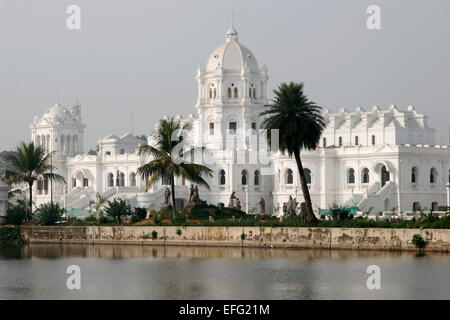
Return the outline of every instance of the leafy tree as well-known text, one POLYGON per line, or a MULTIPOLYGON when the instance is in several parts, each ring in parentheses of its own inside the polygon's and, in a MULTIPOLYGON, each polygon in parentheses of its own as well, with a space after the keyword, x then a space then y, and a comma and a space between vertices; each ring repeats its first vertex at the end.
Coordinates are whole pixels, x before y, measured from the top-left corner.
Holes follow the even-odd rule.
POLYGON ((24 200, 18 200, 16 204, 10 204, 7 213, 7 217, 6 221, 8 225, 9 224, 19 225, 31 219, 32 216, 27 205, 24 200))
POLYGON ((108 216, 113 219, 114 219, 119 223, 121 223, 122 219, 122 217, 124 217, 132 215, 132 211, 130 206, 128 202, 126 200, 119 198, 117 198, 112 201, 108 201, 106 205, 104 210, 107 215, 108 216))
POLYGON ((32 188, 35 181, 40 177, 55 181, 61 181, 65 183, 65 181, 63 177, 52 172, 56 169, 50 164, 51 153, 46 153, 44 149, 40 146, 36 147, 33 142, 27 144, 23 142, 17 147, 16 151, 10 152, 3 156, 3 159, 7 166, 7 169, 5 174, 6 180, 10 183, 27 183, 29 187, 29 204, 30 212, 32 212, 33 195, 32 188))
POLYGON ((271 104, 266 105, 266 109, 260 114, 266 118, 263 122, 262 127, 267 129, 269 143, 271 143, 271 130, 279 130, 279 149, 284 152, 287 151, 290 157, 294 156, 297 164, 302 189, 306 206, 307 216, 308 223, 317 225, 318 221, 313 212, 309 190, 308 188, 300 154, 302 149, 311 150, 316 149, 325 126, 325 123, 321 111, 322 108, 308 99, 303 90, 304 84, 291 82, 289 84, 285 83, 281 83, 277 90, 274 90, 275 97, 271 104))
POLYGON ((57 222, 61 220, 62 213, 61 209, 57 203, 48 203, 41 205, 38 209, 36 213, 36 217, 40 220, 41 224, 46 226, 51 225, 55 225, 56 223, 57 222))
POLYGON ((204 175, 212 176, 212 171, 205 166, 186 161, 183 156, 183 138, 192 127, 190 123, 183 123, 181 120, 172 118, 170 119, 161 119, 158 128, 153 137, 155 142, 154 146, 147 145, 139 147, 139 155, 146 155, 152 157, 151 161, 138 168, 138 172, 144 179, 148 180, 146 190, 148 190, 151 186, 164 177, 170 181, 173 212, 173 218, 176 219, 175 200, 175 188, 174 177, 181 176, 196 184, 206 187, 209 191, 210 188, 207 182, 201 177, 204 175))

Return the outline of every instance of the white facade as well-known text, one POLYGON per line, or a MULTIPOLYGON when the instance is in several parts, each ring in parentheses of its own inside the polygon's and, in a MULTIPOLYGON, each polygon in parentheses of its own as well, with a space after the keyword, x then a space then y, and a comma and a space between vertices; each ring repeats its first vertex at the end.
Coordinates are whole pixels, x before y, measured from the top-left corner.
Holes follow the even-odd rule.
MULTIPOLYGON (((316 151, 302 151, 303 165, 306 169, 314 209, 330 207, 333 203, 357 207, 361 210, 382 211, 411 211, 420 207, 435 210, 448 204, 446 187, 450 174, 450 147, 434 145, 434 129, 427 126, 427 117, 410 106, 405 112, 392 105, 386 111, 374 106, 369 112, 357 107, 353 113, 343 109, 336 113, 325 110, 324 115, 327 125, 316 151)), ((200 198, 214 204, 221 202, 227 205, 232 191, 239 198, 244 211, 255 212, 261 197, 265 200, 266 213, 281 214, 283 204, 291 196, 303 201, 295 160, 283 154, 276 154, 269 163, 261 164, 255 155, 257 149, 265 149, 262 135, 258 130, 263 120, 258 116, 267 102, 267 88, 268 72, 265 66, 260 68, 254 54, 239 42, 237 31, 232 26, 226 34, 226 42, 213 51, 205 67, 198 68, 196 79, 198 83, 197 115, 187 117, 193 126, 189 139, 195 147, 205 147, 211 159, 203 163, 213 170, 214 176, 208 180, 211 191, 200 190, 200 198)), ((98 142, 98 155, 83 154, 83 135, 85 126, 81 122, 81 110, 78 104, 70 111, 57 103, 31 125, 32 140, 47 149, 55 151, 54 164, 67 181, 67 186, 53 184, 53 199, 62 203, 68 208, 87 208, 95 201, 97 191, 104 198, 127 197, 133 205, 157 210, 161 207, 165 187, 161 182, 146 193, 144 181, 136 174, 137 168, 147 161, 137 155, 137 147, 143 142, 130 133, 123 136, 109 135, 98 142)), ((179 178, 176 182, 177 207, 184 205, 189 195, 189 182, 179 178)), ((36 185, 37 204, 50 200, 50 186, 44 180, 36 185)))

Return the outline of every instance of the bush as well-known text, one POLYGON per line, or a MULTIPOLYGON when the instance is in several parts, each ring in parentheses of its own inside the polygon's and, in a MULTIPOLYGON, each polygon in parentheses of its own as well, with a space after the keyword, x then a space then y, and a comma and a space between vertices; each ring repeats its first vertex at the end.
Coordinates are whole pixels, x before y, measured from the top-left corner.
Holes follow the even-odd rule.
POLYGON ((146 218, 147 216, 147 209, 145 208, 135 208, 135 211, 131 218, 131 222, 134 223, 138 222, 146 218))
POLYGON ((339 207, 339 206, 335 204, 330 208, 331 212, 331 217, 332 215, 333 220, 342 221, 349 220, 353 218, 352 214, 351 216, 350 213, 350 209, 346 207, 339 207))
POLYGON ((55 225, 56 223, 57 222, 61 220, 61 215, 62 217, 61 210, 58 203, 48 203, 40 206, 37 211, 36 214, 37 219, 40 220, 41 224, 46 226, 51 225, 55 225))
POLYGON ((151 236, 152 234, 152 239, 156 239, 157 237, 157 232, 154 230, 153 229, 151 236))
POLYGON ((177 228, 176 233, 178 236, 181 236, 182 232, 179 228, 178 230, 177 228))
POLYGON ((244 241, 246 237, 245 233, 242 233, 241 236, 240 235, 242 241, 244 241))
POLYGON ((0 245, 11 244, 21 244, 24 242, 23 241, 20 234, 20 228, 18 227, 1 227, 0 230, 0 245))
POLYGON ((415 247, 420 249, 425 248, 427 244, 425 240, 418 234, 415 234, 412 239, 412 243, 415 247))
POLYGON ((117 198, 112 201, 108 201, 106 205, 104 210, 107 216, 111 218, 116 220, 119 224, 121 222, 123 217, 130 216, 132 215, 131 207, 130 206, 126 200, 119 198, 117 198))
POLYGON ((23 206, 19 204, 8 208, 7 214, 6 223, 9 224, 19 225, 31 219, 32 215, 30 214, 29 209, 27 206, 23 206))

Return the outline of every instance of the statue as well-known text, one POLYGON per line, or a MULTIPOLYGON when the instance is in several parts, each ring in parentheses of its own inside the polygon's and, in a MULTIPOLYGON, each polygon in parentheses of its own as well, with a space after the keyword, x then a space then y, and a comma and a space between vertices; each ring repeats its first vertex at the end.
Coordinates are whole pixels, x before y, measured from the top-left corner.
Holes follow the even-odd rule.
POLYGON ((198 187, 199 186, 196 186, 193 192, 192 197, 190 202, 195 204, 199 204, 200 202, 198 187))
POLYGON ((236 199, 235 194, 235 192, 233 191, 230 197, 229 204, 228 203, 228 208, 234 208, 234 199, 236 199))
POLYGON ((240 201, 237 197, 236 199, 236 204, 235 208, 238 210, 241 210, 241 206, 240 201))
POLYGON ((171 193, 169 189, 170 188, 166 188, 164 194, 165 200, 164 204, 167 205, 169 204, 169 200, 171 195, 171 193))
POLYGON ((189 201, 187 202, 191 202, 192 200, 192 199, 194 192, 194 187, 191 183, 190 190, 189 201))
POLYGON ((184 208, 185 210, 190 211, 195 208, 202 205, 202 202, 200 198, 199 197, 199 191, 198 186, 197 186, 191 185, 190 187, 190 191, 189 200, 187 204, 184 208))
POLYGON ((171 211, 173 208, 171 204, 170 205, 170 200, 171 192, 168 187, 167 189, 166 187, 164 194, 164 203, 161 208, 160 211, 162 212, 171 211))
POLYGON ((259 212, 261 215, 265 214, 265 201, 263 197, 262 196, 259 202, 259 210, 260 208, 259 212))
POLYGON ((293 199, 291 195, 287 204, 287 213, 290 215, 296 215, 296 209, 298 202, 297 204, 296 199, 293 199))

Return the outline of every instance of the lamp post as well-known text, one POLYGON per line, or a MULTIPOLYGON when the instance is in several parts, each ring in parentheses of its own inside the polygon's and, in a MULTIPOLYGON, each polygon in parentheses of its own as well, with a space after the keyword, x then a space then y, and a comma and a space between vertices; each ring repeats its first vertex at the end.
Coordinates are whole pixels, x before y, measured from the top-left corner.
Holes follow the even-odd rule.
POLYGON ((447 212, 450 212, 450 183, 448 183, 446 184, 447 196, 447 212))
POLYGON ((246 208, 245 212, 248 214, 248 185, 245 185, 246 202, 246 208))

